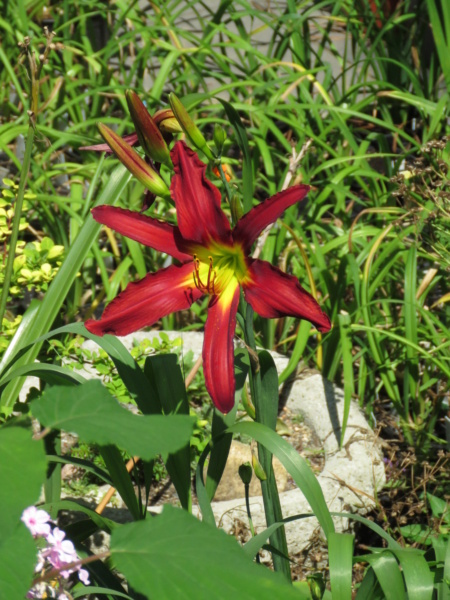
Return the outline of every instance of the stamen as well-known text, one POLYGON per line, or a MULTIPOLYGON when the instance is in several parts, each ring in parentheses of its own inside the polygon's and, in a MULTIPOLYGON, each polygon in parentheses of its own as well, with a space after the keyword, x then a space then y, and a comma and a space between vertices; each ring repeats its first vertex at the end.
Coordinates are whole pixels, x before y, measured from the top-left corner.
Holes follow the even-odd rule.
POLYGON ((197 257, 197 255, 193 255, 194 263, 194 268, 193 277, 195 285, 202 293, 206 294, 215 295, 215 286, 214 284, 216 276, 216 272, 213 267, 213 257, 209 255, 209 266, 206 285, 201 281, 200 275, 200 261, 197 257))

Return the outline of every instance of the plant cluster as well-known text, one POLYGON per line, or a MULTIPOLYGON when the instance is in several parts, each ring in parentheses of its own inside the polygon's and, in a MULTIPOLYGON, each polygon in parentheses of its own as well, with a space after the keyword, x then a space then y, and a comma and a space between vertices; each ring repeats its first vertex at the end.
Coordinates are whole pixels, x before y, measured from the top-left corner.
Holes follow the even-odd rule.
POLYGON ((0 202, 0 323, 0 450, 2 458, 0 472, 0 595, 22 600, 34 584, 74 598, 87 594, 81 582, 47 585, 67 568, 36 581, 38 547, 20 517, 39 501, 55 525, 46 560, 59 540, 89 573, 95 595, 111 598, 176 598, 181 588, 188 598, 393 598, 448 599, 450 576, 448 445, 450 376, 449 201, 450 11, 446 0, 305 0, 268 3, 265 10, 246 0, 222 0, 217 7, 171 0, 144 3, 66 2, 46 7, 40 2, 11 0, 0 20, 0 171, 4 185, 0 202), (357 400, 383 438, 389 487, 378 494, 374 521, 351 514, 371 531, 370 544, 358 543, 357 534, 338 534, 317 480, 305 460, 276 433, 278 385, 294 375, 301 360, 344 388, 346 406, 357 400), (260 476, 268 527, 241 546, 218 530, 211 504, 224 468, 233 436, 249 436, 259 445, 253 471, 260 476), (291 585, 283 518, 271 469, 271 454, 277 455, 309 502, 327 542, 329 569, 291 585), (61 466, 70 463, 118 491, 134 522, 124 525, 79 502, 61 499, 61 466), (112 333, 123 334, 151 324, 165 330, 205 330, 203 367, 186 393, 190 367, 181 368, 178 349, 164 337, 128 351, 112 333), (147 501, 163 464, 177 491, 180 507, 166 506, 160 516, 148 517, 147 501), (87 539, 99 530, 112 535, 107 556, 91 556, 87 539), (61 430, 79 435, 80 455, 61 451, 61 430), (25 375, 39 376, 41 387, 17 404, 25 375), (268 349, 289 355, 288 367, 278 376, 268 349), (255 563, 261 547, 272 553, 274 573, 255 563), (60 511, 81 512, 84 519, 67 525, 57 521, 60 511), (87 381, 78 366, 92 366, 104 381, 87 381), (102 349, 89 354, 75 336, 93 339, 102 349), (192 516, 192 472, 202 523, 192 516), (362 565, 357 582, 352 577, 356 561, 362 565), (242 345, 233 353, 233 335, 242 345), (97 123, 105 142, 99 145, 97 123))

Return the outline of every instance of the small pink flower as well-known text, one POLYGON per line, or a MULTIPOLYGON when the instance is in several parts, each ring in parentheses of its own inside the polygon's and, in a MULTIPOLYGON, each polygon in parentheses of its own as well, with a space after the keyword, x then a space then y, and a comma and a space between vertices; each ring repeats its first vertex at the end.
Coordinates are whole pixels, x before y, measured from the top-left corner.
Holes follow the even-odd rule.
MULTIPOLYGON (((64 539, 65 537, 65 532, 56 527, 52 531, 47 537, 47 541, 51 547, 46 552, 49 562, 56 568, 60 568, 69 563, 77 561, 78 559, 73 543, 69 540, 64 539)), ((63 578, 65 576, 63 572, 63 578)))
POLYGON ((21 519, 34 537, 41 536, 45 538, 50 534, 51 528, 49 522, 51 520, 50 515, 43 510, 38 510, 35 506, 31 506, 23 511, 21 519))
POLYGON ((82 569, 79 569, 78 576, 79 580, 86 586, 90 584, 89 575, 88 571, 84 569, 80 568, 82 569))

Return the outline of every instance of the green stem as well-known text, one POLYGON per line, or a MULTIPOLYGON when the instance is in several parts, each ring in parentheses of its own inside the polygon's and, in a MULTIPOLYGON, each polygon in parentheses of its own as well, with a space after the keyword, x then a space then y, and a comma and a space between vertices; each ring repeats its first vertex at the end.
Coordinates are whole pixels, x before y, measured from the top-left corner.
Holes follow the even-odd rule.
MULTIPOLYGON (((258 457, 267 479, 261 482, 263 500, 267 526, 283 520, 278 491, 272 465, 272 455, 262 444, 258 443, 258 457)), ((250 360, 251 367, 250 372, 250 386, 252 398, 256 413, 255 421, 263 424, 275 430, 275 421, 269 417, 271 411, 264 406, 262 390, 261 374, 258 365, 254 360, 250 360)), ((270 543, 277 552, 272 553, 273 566, 275 571, 281 571, 290 582, 291 576, 285 530, 282 526, 270 536, 270 543)), ((253 329, 253 309, 241 297, 241 314, 245 315, 245 341, 256 356, 256 347, 253 329)), ((278 398, 274 399, 278 404, 278 398)))
POLYGON ((13 269, 13 265, 15 257, 18 239, 20 222, 25 191, 25 187, 27 182, 35 131, 33 126, 30 122, 26 140, 25 150, 20 179, 17 197, 14 203, 14 214, 11 235, 3 285, 0 301, 0 326, 4 318, 13 269))

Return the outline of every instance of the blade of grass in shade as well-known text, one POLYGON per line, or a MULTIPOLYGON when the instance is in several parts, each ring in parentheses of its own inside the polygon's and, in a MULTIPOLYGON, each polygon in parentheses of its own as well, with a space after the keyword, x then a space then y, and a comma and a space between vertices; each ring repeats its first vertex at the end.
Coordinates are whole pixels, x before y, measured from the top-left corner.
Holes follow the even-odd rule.
POLYGON ((371 558, 370 563, 374 571, 385 596, 386 600, 406 600, 407 596, 403 579, 397 560, 390 552, 383 552, 379 555, 373 555, 373 561, 371 558))
MULTIPOLYGON (((177 362, 177 356, 172 353, 147 357, 144 368, 144 372, 152 388, 152 393, 156 395, 165 415, 189 415, 189 405, 180 366, 177 362)), ((166 466, 175 487, 182 506, 186 510, 191 511, 192 505, 190 471, 190 446, 189 442, 176 452, 169 455, 166 461, 166 466)))
POLYGON ((343 371, 344 393, 344 406, 340 445, 342 448, 350 409, 351 400, 354 392, 353 362, 351 333, 350 326, 351 320, 349 314, 339 314, 338 317, 342 355, 343 371))
MULTIPOLYGON (((266 351, 262 351, 258 353, 259 365, 259 372, 253 374, 252 399, 254 403, 256 412, 256 421, 268 427, 275 433, 278 410, 278 379, 276 367, 272 356, 266 351), (257 377, 261 378, 259 384, 255 381, 257 377), (257 385, 259 390, 257 394, 257 385)), ((268 527, 274 523, 281 522, 283 518, 277 486, 272 463, 272 454, 269 448, 258 442, 258 457, 267 479, 261 480, 261 486, 266 520, 268 527)), ((270 537, 270 543, 279 553, 271 552, 275 570, 280 571, 290 579, 290 568, 289 561, 285 558, 288 554, 286 536, 284 528, 279 528, 270 537)))
POLYGON ((408 339, 386 330, 378 329, 374 327, 368 327, 364 325, 352 324, 350 329, 376 333, 381 337, 379 338, 385 337, 390 338, 399 342, 406 346, 411 346, 417 353, 422 355, 439 368, 448 377, 450 377, 450 367, 444 362, 437 358, 426 349, 419 345, 412 344, 408 339))
POLYGON ((5 388, 9 382, 15 379, 30 376, 38 377, 52 385, 77 384, 85 382, 85 378, 79 374, 67 368, 56 365, 37 362, 20 366, 8 373, 1 381, 0 392, 5 388))
POLYGON ((432 27, 433 35, 443 74, 448 90, 450 90, 450 11, 446 0, 426 0, 426 3, 432 27))
POLYGON ((237 349, 235 352, 234 362, 235 372, 235 404, 234 409, 225 415, 214 409, 212 424, 211 437, 213 444, 207 471, 206 488, 209 500, 212 500, 219 484, 225 468, 232 440, 232 435, 224 432, 235 422, 237 408, 240 400, 247 376, 249 368, 249 362, 247 350, 237 349))
POLYGON ((279 377, 279 384, 283 383, 295 370, 302 357, 308 341, 309 333, 312 327, 311 323, 305 320, 301 320, 296 335, 296 339, 288 364, 279 377))
POLYGON ((229 103, 224 100, 219 98, 219 100, 222 104, 229 120, 236 134, 236 140, 243 154, 243 168, 242 172, 243 190, 243 196, 244 212, 246 213, 252 208, 254 187, 250 149, 247 137, 247 133, 243 125, 239 115, 235 108, 229 103))
POLYGON ((391 549, 401 549, 401 546, 386 532, 378 525, 372 521, 360 515, 356 514, 345 513, 331 512, 330 514, 333 516, 345 518, 357 521, 365 525, 374 532, 387 542, 388 547, 391 549))
POLYGON ((438 600, 449 600, 450 596, 450 588, 447 582, 450 582, 450 537, 446 541, 443 536, 436 540, 432 540, 437 560, 444 564, 443 565, 442 582, 437 585, 438 593, 438 600), (440 550, 438 550, 438 545, 440 546, 440 550))
POLYGON ((369 567, 361 584, 356 595, 355 600, 386 600, 385 596, 373 569, 369 567))
MULTIPOLYGON (((404 281, 404 315, 405 337, 416 347, 418 342, 417 333, 416 289, 417 291, 417 250, 415 244, 407 251, 404 281)), ((418 399, 418 391, 417 387, 419 378, 418 365, 418 356, 412 346, 406 345, 406 359, 404 367, 404 380, 403 401, 406 415, 416 414, 420 411, 419 407, 415 405, 418 399), (409 405, 411 400, 412 406, 409 405)))
POLYGON ((48 455, 48 461, 57 463, 66 464, 72 464, 94 475, 109 485, 113 485, 107 473, 96 465, 88 460, 81 459, 72 457, 55 455, 48 455))
POLYGON ((100 447, 98 449, 105 463, 106 468, 111 478, 113 485, 123 500, 131 514, 134 520, 139 520, 143 518, 139 506, 135 491, 129 474, 124 463, 122 456, 117 447, 112 445, 100 447))
POLYGON ((262 424, 254 422, 240 422, 231 427, 229 431, 233 433, 239 433, 247 435, 264 445, 269 449, 271 453, 277 457, 292 477, 299 488, 305 496, 327 537, 330 533, 334 531, 334 525, 321 488, 314 474, 305 459, 303 459, 287 441, 282 438, 275 432, 262 424))
POLYGON ((351 598, 352 588, 352 564, 353 554, 354 536, 350 534, 339 533, 331 532, 328 538, 329 566, 332 596, 334 600, 347 600, 351 598))
POLYGON ((379 333, 374 334, 372 330, 373 329, 372 316, 370 307, 369 284, 371 273, 371 267, 376 252, 383 241, 393 227, 392 224, 387 227, 384 230, 378 237, 373 244, 365 264, 361 286, 361 294, 363 319, 368 332, 368 339, 373 358, 380 370, 380 376, 387 392, 394 403, 400 410, 400 395, 396 381, 394 372, 390 367, 387 361, 379 339, 379 333))
MULTIPOLYGON (((123 598, 127 600, 134 600, 133 596, 105 587, 101 587, 89 585, 89 594, 97 594, 110 596, 116 598, 123 598)), ((86 593, 84 588, 77 591, 71 590, 71 594, 74 599, 85 597, 86 593)))
POLYGON ((212 448, 212 442, 210 441, 203 451, 199 459, 196 470, 195 481, 195 486, 198 504, 202 515, 202 521, 205 522, 214 527, 216 526, 215 517, 212 509, 211 504, 206 488, 204 480, 204 474, 205 462, 212 448))
MULTIPOLYGON (((32 321, 26 330, 21 331, 19 337, 13 341, 17 348, 24 347, 37 338, 48 331, 59 312, 63 302, 68 293, 91 246, 95 241, 101 226, 89 217, 77 236, 55 278, 50 285, 32 321)), ((120 166, 109 177, 107 183, 99 195, 96 205, 105 204, 115 205, 131 177, 124 167, 120 166)), ((2 406, 12 406, 16 400, 23 384, 23 378, 18 378, 9 384, 3 393, 1 401, 2 406)), ((40 344, 34 344, 27 354, 21 358, 18 366, 33 362, 36 358, 40 349, 40 344)))

